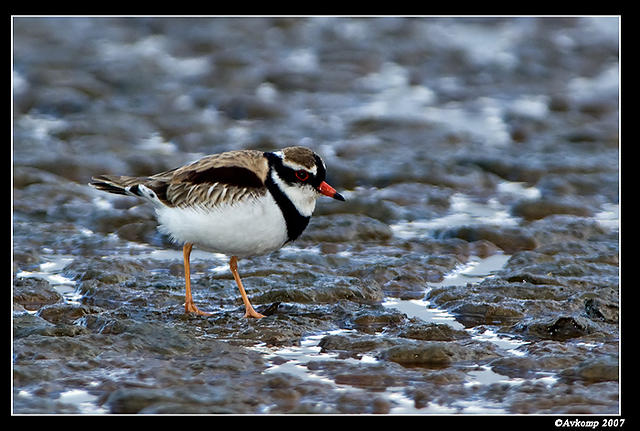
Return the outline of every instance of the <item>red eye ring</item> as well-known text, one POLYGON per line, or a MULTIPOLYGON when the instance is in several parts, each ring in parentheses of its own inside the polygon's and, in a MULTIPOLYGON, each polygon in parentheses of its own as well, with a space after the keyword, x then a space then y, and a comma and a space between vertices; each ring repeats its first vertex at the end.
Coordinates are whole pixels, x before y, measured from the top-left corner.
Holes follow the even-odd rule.
POLYGON ((295 173, 296 177, 301 181, 306 181, 309 177, 309 173, 304 170, 297 170, 295 173))

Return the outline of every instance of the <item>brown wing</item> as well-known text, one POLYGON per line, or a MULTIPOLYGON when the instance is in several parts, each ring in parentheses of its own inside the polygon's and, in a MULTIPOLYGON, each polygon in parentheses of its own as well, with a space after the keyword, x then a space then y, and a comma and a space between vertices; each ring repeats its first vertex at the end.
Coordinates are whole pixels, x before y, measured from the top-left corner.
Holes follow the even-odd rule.
POLYGON ((208 156, 186 166, 152 176, 146 185, 154 190, 160 199, 167 205, 180 207, 195 206, 214 207, 223 203, 234 203, 245 198, 263 196, 266 192, 265 182, 268 172, 268 164, 262 152, 253 150, 239 150, 208 156))
MULTIPOLYGON (((173 182, 187 181, 196 182, 200 181, 205 182, 211 179, 210 175, 215 178, 215 170, 222 168, 244 168, 252 172, 259 180, 263 185, 268 173, 268 165, 262 151, 250 150, 237 150, 206 156, 192 163, 176 169, 157 175, 162 177, 166 174, 171 174, 173 182)), ((231 182, 234 178, 227 178, 231 182)))
POLYGON ((93 177, 90 185, 98 189, 112 193, 137 195, 171 207, 199 206, 212 207, 225 203, 234 203, 245 198, 263 196, 266 192, 265 181, 268 174, 268 164, 262 152, 253 150, 240 150, 207 156, 187 165, 147 177, 141 177, 102 175, 93 177), (146 189, 153 191, 152 195, 146 189))

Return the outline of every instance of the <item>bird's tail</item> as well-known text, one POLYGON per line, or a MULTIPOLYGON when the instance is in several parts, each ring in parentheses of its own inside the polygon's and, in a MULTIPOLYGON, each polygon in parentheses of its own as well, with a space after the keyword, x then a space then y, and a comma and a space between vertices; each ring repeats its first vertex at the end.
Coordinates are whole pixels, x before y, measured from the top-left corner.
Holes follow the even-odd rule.
POLYGON ((89 184, 90 186, 102 191, 116 194, 141 196, 139 189, 139 185, 144 183, 150 179, 146 177, 121 176, 113 175, 99 175, 91 178, 93 179, 89 184))
POLYGON ((157 206, 161 206, 172 205, 167 196, 167 191, 169 183, 165 177, 156 175, 152 177, 139 177, 127 176, 105 175, 101 175, 93 177, 89 185, 99 190, 116 194, 136 196, 144 198, 150 201, 157 206))

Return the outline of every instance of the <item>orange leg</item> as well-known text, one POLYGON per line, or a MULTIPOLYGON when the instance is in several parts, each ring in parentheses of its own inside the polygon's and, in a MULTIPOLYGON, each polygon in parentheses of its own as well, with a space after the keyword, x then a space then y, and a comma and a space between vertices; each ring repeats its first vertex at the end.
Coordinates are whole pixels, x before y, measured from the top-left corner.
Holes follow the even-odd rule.
POLYGON ((238 273, 237 266, 237 260, 238 260, 236 256, 232 256, 230 260, 230 269, 233 275, 238 287, 240 291, 241 296, 245 306, 246 311, 244 317, 261 318, 265 316, 255 311, 250 302, 248 298, 238 273))
POLYGON ((189 260, 192 247, 192 243, 185 243, 183 247, 183 253, 185 273, 185 285, 186 289, 185 302, 185 313, 193 312, 199 315, 205 315, 203 316, 211 315, 211 313, 204 312, 199 310, 196 306, 194 302, 191 294, 190 281, 190 264, 189 260))

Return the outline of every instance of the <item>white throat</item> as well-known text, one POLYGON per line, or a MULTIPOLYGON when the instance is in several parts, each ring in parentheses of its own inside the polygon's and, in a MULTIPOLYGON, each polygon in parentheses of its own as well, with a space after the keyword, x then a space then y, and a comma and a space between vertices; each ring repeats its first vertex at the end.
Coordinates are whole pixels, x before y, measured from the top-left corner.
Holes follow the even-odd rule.
POLYGON ((291 186, 281 179, 274 168, 271 172, 271 176, 274 182, 293 204, 300 214, 306 217, 310 217, 314 211, 318 194, 311 186, 291 186))

